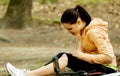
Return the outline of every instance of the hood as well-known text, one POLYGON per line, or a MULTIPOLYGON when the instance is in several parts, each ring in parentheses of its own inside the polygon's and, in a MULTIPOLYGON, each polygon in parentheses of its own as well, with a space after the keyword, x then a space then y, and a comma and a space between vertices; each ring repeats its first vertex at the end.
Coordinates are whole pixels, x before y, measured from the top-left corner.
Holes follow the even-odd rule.
POLYGON ((107 31, 108 22, 101 20, 103 19, 97 18, 93 18, 89 25, 85 28, 86 31, 91 29, 95 27, 95 28, 98 27, 104 30, 105 31, 107 31))

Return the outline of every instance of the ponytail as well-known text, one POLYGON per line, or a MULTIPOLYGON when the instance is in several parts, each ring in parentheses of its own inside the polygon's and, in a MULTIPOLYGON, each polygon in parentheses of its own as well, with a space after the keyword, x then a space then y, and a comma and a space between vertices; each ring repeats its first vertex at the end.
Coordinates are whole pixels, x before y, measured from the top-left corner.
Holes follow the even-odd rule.
POLYGON ((78 12, 81 19, 82 20, 86 22, 86 26, 89 25, 90 21, 91 21, 91 17, 85 9, 79 5, 78 5, 73 9, 78 12))
POLYGON ((65 10, 63 14, 62 13, 61 22, 64 23, 68 23, 72 24, 76 23, 78 18, 80 17, 82 21, 86 22, 86 26, 89 25, 90 21, 91 21, 91 17, 90 16, 85 9, 78 5, 74 8, 72 8, 65 10))

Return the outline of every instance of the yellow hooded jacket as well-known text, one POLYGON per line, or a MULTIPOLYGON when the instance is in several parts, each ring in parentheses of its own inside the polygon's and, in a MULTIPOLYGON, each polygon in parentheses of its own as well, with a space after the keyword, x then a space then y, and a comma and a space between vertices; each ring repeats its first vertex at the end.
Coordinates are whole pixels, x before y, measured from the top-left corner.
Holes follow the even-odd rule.
POLYGON ((116 70, 116 57, 115 57, 112 45, 111 46, 110 41, 108 37, 107 28, 108 23, 107 22, 102 20, 98 18, 94 18, 88 26, 86 27, 85 28, 82 34, 81 42, 80 46, 82 50, 83 54, 81 55, 82 59, 92 64, 101 64, 114 69, 116 70))

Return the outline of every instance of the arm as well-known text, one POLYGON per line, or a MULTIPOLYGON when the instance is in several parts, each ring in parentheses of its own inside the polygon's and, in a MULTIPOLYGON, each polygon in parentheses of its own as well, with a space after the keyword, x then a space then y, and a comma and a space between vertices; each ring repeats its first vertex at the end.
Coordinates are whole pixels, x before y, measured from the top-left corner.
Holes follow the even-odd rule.
POLYGON ((98 51, 99 51, 99 54, 94 54, 96 55, 92 54, 86 54, 82 56, 85 58, 87 58, 85 59, 92 63, 105 64, 113 62, 112 61, 112 59, 114 55, 112 47, 108 38, 108 34, 107 34, 105 30, 104 32, 104 30, 99 28, 95 28, 95 29, 89 31, 88 34, 88 39, 92 42, 93 42, 95 46, 96 46, 98 51))
POLYGON ((112 59, 114 56, 113 50, 108 38, 108 34, 103 30, 98 28, 91 30, 87 33, 88 37, 89 40, 94 43, 94 45, 98 48, 96 49, 100 52, 97 54, 91 54, 80 52, 76 52, 77 55, 72 54, 77 57, 78 57, 78 58, 86 61, 92 63, 103 64, 107 64, 112 62, 112 59))

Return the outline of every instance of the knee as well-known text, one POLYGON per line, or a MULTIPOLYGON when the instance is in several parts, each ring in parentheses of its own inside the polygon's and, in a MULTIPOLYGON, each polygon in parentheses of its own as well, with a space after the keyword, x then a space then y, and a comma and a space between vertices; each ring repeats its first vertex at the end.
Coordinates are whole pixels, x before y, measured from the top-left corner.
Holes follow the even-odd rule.
POLYGON ((68 58, 66 54, 63 54, 59 59, 59 63, 61 67, 66 67, 68 63, 68 58))
POLYGON ((68 61, 68 58, 66 54, 64 54, 59 58, 63 61, 68 61))

